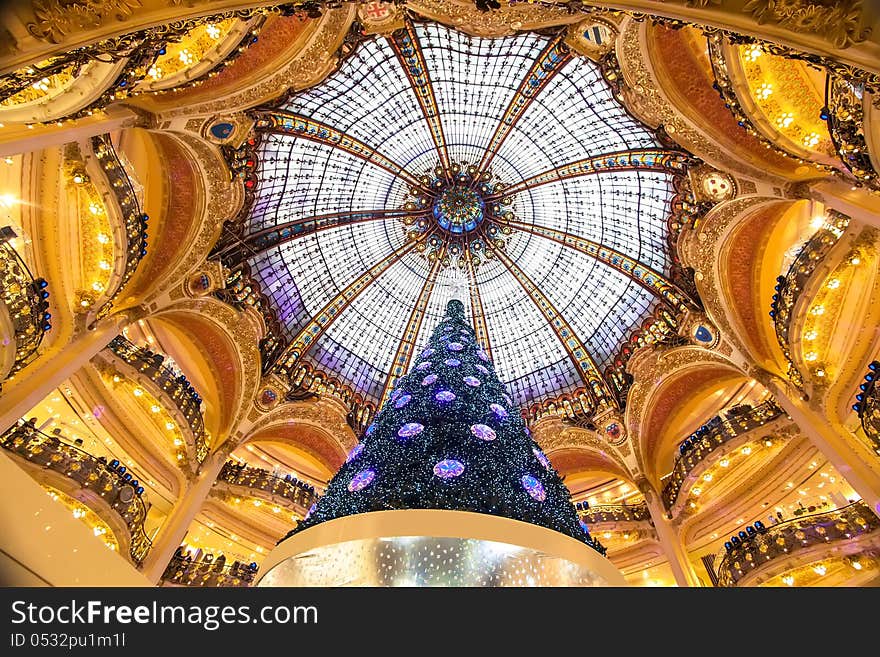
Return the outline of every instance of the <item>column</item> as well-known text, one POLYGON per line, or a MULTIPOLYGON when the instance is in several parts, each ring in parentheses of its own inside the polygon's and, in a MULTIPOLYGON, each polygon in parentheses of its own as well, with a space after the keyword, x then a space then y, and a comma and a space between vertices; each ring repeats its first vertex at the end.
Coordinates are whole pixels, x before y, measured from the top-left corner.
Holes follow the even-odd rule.
POLYGON ((105 347, 129 322, 128 314, 120 313, 106 318, 97 323, 94 329, 83 331, 77 335, 58 353, 31 367, 26 367, 11 381, 4 382, 4 391, 0 397, 0 432, 13 424, 60 384, 88 363, 90 359, 105 347))
POLYGON ((801 431, 823 454, 871 509, 880 517, 880 461, 875 454, 862 445, 842 426, 834 426, 824 414, 814 408, 785 382, 771 374, 762 382, 774 396, 777 402, 798 426, 801 431))
POLYGON ((198 474, 181 493, 180 497, 169 515, 163 523, 153 542, 152 546, 143 563, 141 571, 153 584, 158 583, 173 555, 184 539, 193 520, 204 504, 228 455, 228 451, 222 449, 208 457, 202 465, 198 474))
POLYGON ((668 518, 660 495, 646 479, 642 479, 637 482, 639 490, 643 493, 661 546, 666 555, 678 587, 698 587, 702 585, 691 564, 677 531, 668 518))

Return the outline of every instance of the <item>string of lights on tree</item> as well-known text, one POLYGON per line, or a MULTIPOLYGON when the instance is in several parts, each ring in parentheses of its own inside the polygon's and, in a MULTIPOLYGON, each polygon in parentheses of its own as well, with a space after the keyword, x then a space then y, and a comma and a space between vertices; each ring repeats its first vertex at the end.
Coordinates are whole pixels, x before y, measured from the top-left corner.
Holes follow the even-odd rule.
POLYGON ((580 540, 604 554, 606 549, 590 535, 586 524, 579 520, 568 489, 530 434, 521 416, 494 371, 490 358, 476 342, 474 331, 466 321, 462 301, 449 301, 445 316, 433 332, 428 346, 420 353, 409 373, 399 379, 390 397, 328 485, 325 495, 319 500, 289 536, 326 521, 355 514, 387 510, 416 509, 445 509, 497 515, 546 527, 580 540))

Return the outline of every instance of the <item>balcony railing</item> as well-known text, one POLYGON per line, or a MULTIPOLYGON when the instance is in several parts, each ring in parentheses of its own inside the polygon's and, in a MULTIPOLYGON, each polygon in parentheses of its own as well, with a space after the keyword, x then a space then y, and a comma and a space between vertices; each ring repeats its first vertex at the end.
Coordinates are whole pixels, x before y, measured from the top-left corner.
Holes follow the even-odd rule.
POLYGON ((153 545, 143 529, 148 509, 136 489, 136 484, 126 480, 123 475, 109 467, 104 461, 60 440, 56 437, 44 434, 28 423, 18 423, 0 436, 0 446, 9 451, 33 463, 63 475, 79 484, 82 488, 96 491, 124 521, 130 533, 130 555, 133 562, 140 565, 153 545))
POLYGON ((36 353, 45 332, 51 328, 46 311, 48 307, 46 284, 44 279, 34 279, 26 265, 12 246, 6 241, 0 241, 0 295, 6 306, 13 325, 15 344, 15 358, 9 374, 17 372, 30 362, 36 353))
POLYGON ((866 436, 876 454, 880 455, 880 387, 878 387, 878 378, 880 378, 880 361, 874 360, 869 365, 869 372, 865 375, 864 380, 856 397, 856 402, 852 407, 857 413, 866 436))
POLYGON ((208 587, 247 587, 251 585, 258 570, 254 564, 246 564, 236 561, 230 564, 226 564, 222 556, 215 560, 194 560, 176 554, 171 560, 163 573, 162 580, 167 583, 171 583, 185 586, 208 587))
POLYGON ((202 463, 208 454, 209 450, 201 407, 201 397, 184 376, 177 374, 164 364, 164 355, 150 352, 135 345, 121 335, 114 338, 108 345, 115 355, 125 361, 136 370, 146 376, 171 398, 186 420, 192 431, 195 443, 194 451, 198 462, 202 463))
POLYGON ((226 462, 221 470, 217 480, 233 485, 238 485, 265 492, 272 496, 283 498, 304 509, 309 509, 317 500, 319 496, 313 486, 292 478, 290 479, 283 478, 263 469, 238 465, 232 462, 226 462))
POLYGON ((100 314, 105 315, 110 312, 113 302, 123 290, 147 252, 147 229, 148 215, 142 212, 134 186, 113 146, 109 134, 92 136, 92 147, 121 211, 127 239, 125 260, 120 280, 111 299, 101 310, 100 314))
POLYGON ((864 502, 860 501, 833 511, 796 518, 768 528, 765 532, 756 534, 723 555, 717 568, 718 586, 729 587, 736 586, 739 581, 762 565, 776 558, 788 555, 815 545, 824 544, 839 540, 848 540, 880 529, 880 520, 864 502))
POLYGON ((701 427, 703 436, 695 436, 690 450, 678 456, 674 464, 671 473, 664 478, 666 482, 662 492, 663 503, 667 509, 672 508, 688 475, 692 469, 716 449, 727 442, 743 434, 759 427, 783 414, 783 410, 772 401, 767 401, 740 414, 723 418, 717 416, 701 427))
POLYGON ((880 176, 873 166, 865 136, 866 129, 863 98, 865 91, 864 84, 841 76, 828 74, 826 85, 826 102, 829 132, 842 163, 854 177, 875 191, 880 191, 880 176))
POLYGON ((800 383, 800 374, 794 365, 791 357, 789 333, 791 328, 792 312, 807 282, 822 260, 841 237, 848 226, 850 218, 844 214, 831 210, 827 210, 827 219, 822 226, 803 246, 790 266, 786 275, 777 277, 777 283, 771 306, 770 315, 773 320, 777 340, 790 366, 789 374, 793 376, 796 383, 800 383))
POLYGON ((589 507, 585 509, 578 509, 578 514, 581 519, 589 525, 595 523, 632 521, 630 522, 647 521, 651 520, 650 515, 646 502, 642 502, 632 505, 602 505, 589 507))

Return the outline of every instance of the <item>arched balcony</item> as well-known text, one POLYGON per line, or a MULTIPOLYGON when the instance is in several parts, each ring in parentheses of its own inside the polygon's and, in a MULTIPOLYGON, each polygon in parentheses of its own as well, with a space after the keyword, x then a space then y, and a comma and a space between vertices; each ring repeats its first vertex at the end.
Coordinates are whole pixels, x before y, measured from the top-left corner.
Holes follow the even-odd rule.
POLYGON ((814 556, 819 560, 832 552, 832 548, 841 546, 847 554, 855 554, 871 545, 875 548, 880 544, 880 520, 862 501, 832 511, 796 518, 749 534, 748 538, 728 548, 721 558, 716 557, 717 586, 728 587, 747 585, 774 561, 789 558, 794 562, 799 553, 806 553, 817 546, 821 546, 814 556))
POLYGON ((33 466, 53 472, 67 480, 65 488, 93 510, 114 530, 115 538, 119 541, 121 553, 125 547, 133 563, 141 564, 153 545, 143 529, 148 509, 141 496, 144 489, 124 468, 114 468, 112 464, 64 442, 54 436, 44 434, 29 423, 20 423, 12 427, 0 436, 0 445, 19 460, 24 468, 33 474, 33 466), (110 517, 110 510, 117 518, 110 517))
POLYGON ((646 502, 631 505, 617 504, 581 507, 581 502, 577 504, 579 518, 590 526, 602 523, 610 523, 619 524, 625 522, 639 523, 651 521, 650 514, 646 502))
POLYGON ((317 502, 319 495, 314 487, 289 476, 282 478, 265 469, 236 464, 235 462, 226 462, 219 474, 215 486, 218 490, 226 489, 230 492, 243 492, 256 499, 263 499, 271 503, 286 505, 302 515, 306 514, 313 504, 317 502))
POLYGON ((197 463, 202 463, 208 454, 209 450, 208 439, 201 407, 201 397, 183 375, 179 375, 164 364, 164 358, 161 354, 149 353, 144 349, 138 347, 122 336, 117 336, 108 344, 108 350, 135 372, 139 380, 143 378, 155 388, 159 399, 167 397, 173 404, 190 429, 193 442, 191 446, 197 463))
POLYGON ((30 362, 36 353, 45 333, 51 326, 49 322, 46 281, 40 278, 34 279, 27 266, 8 241, 13 235, 0 234, 0 296, 3 302, 0 312, 0 328, 7 344, 14 345, 13 349, 4 349, 0 354, 0 380, 18 371, 30 362))
POLYGON ((209 554, 202 554, 195 560, 190 556, 178 552, 171 559, 162 576, 162 584, 167 585, 202 587, 247 587, 251 585, 258 571, 255 563, 247 564, 237 561, 227 564, 222 554, 215 559, 209 554))
POLYGON ((733 440, 765 425, 784 414, 772 399, 738 414, 725 417, 715 416, 700 428, 690 439, 689 445, 675 460, 671 473, 666 476, 662 494, 663 503, 666 509, 672 509, 684 487, 695 480, 698 467, 705 459, 719 448, 733 440))

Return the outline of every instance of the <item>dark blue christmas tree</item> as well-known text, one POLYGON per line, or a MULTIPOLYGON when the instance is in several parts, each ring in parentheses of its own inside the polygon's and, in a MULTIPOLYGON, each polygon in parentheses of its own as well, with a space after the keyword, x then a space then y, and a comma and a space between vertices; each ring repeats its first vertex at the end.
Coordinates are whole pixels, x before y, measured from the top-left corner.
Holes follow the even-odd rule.
POLYGON ((394 392, 330 482, 325 493, 289 536, 325 521, 355 514, 388 510, 419 509, 445 509, 497 515, 549 528, 584 542, 604 554, 606 550, 590 536, 570 500, 570 492, 530 434, 528 428, 495 373, 491 360, 476 342, 474 331, 466 321, 462 302, 453 299, 447 306, 446 316, 435 329, 428 345, 420 354, 410 372, 398 381, 394 392))

